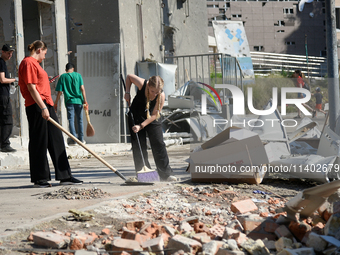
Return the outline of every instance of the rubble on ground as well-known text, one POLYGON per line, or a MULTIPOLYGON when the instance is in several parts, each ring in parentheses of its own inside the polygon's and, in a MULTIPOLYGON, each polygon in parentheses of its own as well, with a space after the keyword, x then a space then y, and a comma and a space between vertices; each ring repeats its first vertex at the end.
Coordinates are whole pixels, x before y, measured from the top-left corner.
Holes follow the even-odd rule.
POLYGON ((327 201, 308 217, 301 219, 297 213, 293 220, 286 217, 285 204, 294 196, 299 194, 301 190, 296 191, 285 197, 276 195, 273 191, 280 192, 276 186, 271 190, 264 189, 263 185, 259 186, 244 184, 234 185, 216 184, 192 186, 188 185, 177 185, 126 199, 112 200, 107 202, 93 211, 93 220, 85 222, 75 222, 80 230, 76 230, 75 226, 68 222, 65 229, 50 228, 33 231, 28 238, 29 243, 35 247, 44 247, 58 250, 60 255, 73 253, 62 253, 66 249, 76 251, 93 252, 93 254, 154 254, 192 254, 243 255, 247 254, 256 255, 280 254, 279 255, 339 254, 340 240, 340 196, 339 190, 329 197, 327 201), (119 219, 121 225, 101 225, 99 220, 100 215, 114 219, 119 219))
POLYGON ((110 196, 110 194, 106 192, 105 192, 100 189, 96 187, 90 189, 71 187, 64 187, 62 188, 51 192, 47 192, 40 196, 39 199, 62 199, 73 200, 92 199, 96 199, 110 196))

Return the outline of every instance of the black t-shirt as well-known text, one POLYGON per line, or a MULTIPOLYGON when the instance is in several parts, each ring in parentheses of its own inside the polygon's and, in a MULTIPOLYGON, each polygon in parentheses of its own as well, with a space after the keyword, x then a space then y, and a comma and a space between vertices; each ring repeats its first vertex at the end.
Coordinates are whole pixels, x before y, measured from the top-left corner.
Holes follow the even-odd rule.
POLYGON ((322 104, 322 100, 323 96, 321 93, 315 93, 316 103, 317 104, 322 104))
MULTIPOLYGON (((9 96, 10 96, 10 91, 9 93, 10 87, 10 85, 8 84, 4 84, 0 83, 0 95, 9 96)), ((6 62, 1 58, 0 59, 0 73, 3 72, 5 73, 5 78, 10 78, 9 75, 7 68, 6 62)))
MULTIPOLYGON (((142 89, 137 91, 137 93, 133 100, 132 104, 130 108, 132 113, 133 113, 134 117, 135 124, 139 124, 143 122, 143 121, 147 119, 146 108, 147 99, 146 101, 145 91, 147 82, 145 79, 142 89)), ((154 100, 150 101, 150 104, 149 108, 150 114, 152 113, 154 108, 157 101, 158 95, 157 95, 154 100)))

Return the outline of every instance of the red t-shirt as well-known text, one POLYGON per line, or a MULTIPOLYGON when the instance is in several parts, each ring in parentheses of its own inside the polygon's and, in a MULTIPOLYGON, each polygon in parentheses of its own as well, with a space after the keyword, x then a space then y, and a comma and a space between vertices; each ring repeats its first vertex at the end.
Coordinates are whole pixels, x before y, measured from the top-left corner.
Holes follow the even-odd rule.
POLYGON ((304 82, 302 77, 300 75, 297 79, 297 88, 298 86, 299 88, 301 83, 301 88, 304 88, 304 82))
POLYGON ((41 67, 39 63, 35 58, 31 57, 25 57, 20 64, 18 73, 19 79, 19 84, 21 93, 25 100, 25 106, 27 107, 32 105, 36 103, 32 97, 29 91, 28 92, 27 84, 34 84, 43 101, 52 106, 54 105, 51 94, 51 90, 48 75, 45 70, 41 67))

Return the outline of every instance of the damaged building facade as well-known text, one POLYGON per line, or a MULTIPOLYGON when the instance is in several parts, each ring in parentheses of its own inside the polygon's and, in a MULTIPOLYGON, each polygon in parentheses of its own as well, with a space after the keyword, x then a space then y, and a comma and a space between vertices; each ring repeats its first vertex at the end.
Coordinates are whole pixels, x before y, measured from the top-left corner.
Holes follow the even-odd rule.
MULTIPOLYGON (((163 63, 165 56, 195 54, 202 54, 208 52, 208 48, 205 1, 185 1, 179 0, 125 1, 121 0, 109 1, 28 0, 3 0, 0 14, 1 22, 0 36, 2 44, 7 43, 15 45, 16 49, 13 57, 7 64, 12 77, 16 77, 19 64, 27 53, 27 45, 39 38, 47 43, 48 51, 43 66, 50 77, 64 73, 67 61, 76 64, 76 71, 82 74, 87 94, 91 119, 96 129, 96 136, 88 139, 89 143, 113 143, 125 141, 121 137, 123 132, 126 107, 124 102, 120 80, 120 73, 124 77, 130 73, 138 74, 137 64, 144 61, 163 63)), ((19 136, 21 145, 26 146, 28 141, 28 128, 23 100, 18 89, 11 97, 14 109, 15 126, 12 134, 19 136)), ((61 103, 58 112, 61 124, 67 128, 66 109, 61 103)), ((56 81, 50 85, 54 99, 55 92, 56 81)))

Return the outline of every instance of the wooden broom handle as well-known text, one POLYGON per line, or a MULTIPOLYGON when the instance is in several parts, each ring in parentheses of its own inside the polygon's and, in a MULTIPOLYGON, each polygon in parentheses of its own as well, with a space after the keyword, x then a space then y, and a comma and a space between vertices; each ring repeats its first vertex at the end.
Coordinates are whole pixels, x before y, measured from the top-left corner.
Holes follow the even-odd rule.
POLYGON ((85 110, 86 118, 88 123, 91 124, 90 122, 90 118, 89 115, 88 110, 85 110))
POLYGON ((76 142, 85 149, 89 152, 100 161, 110 169, 114 172, 116 173, 118 171, 113 167, 107 162, 99 156, 93 151, 85 145, 79 140, 69 132, 65 129, 58 123, 50 117, 49 117, 48 121, 49 121, 58 128, 65 133, 76 142))

